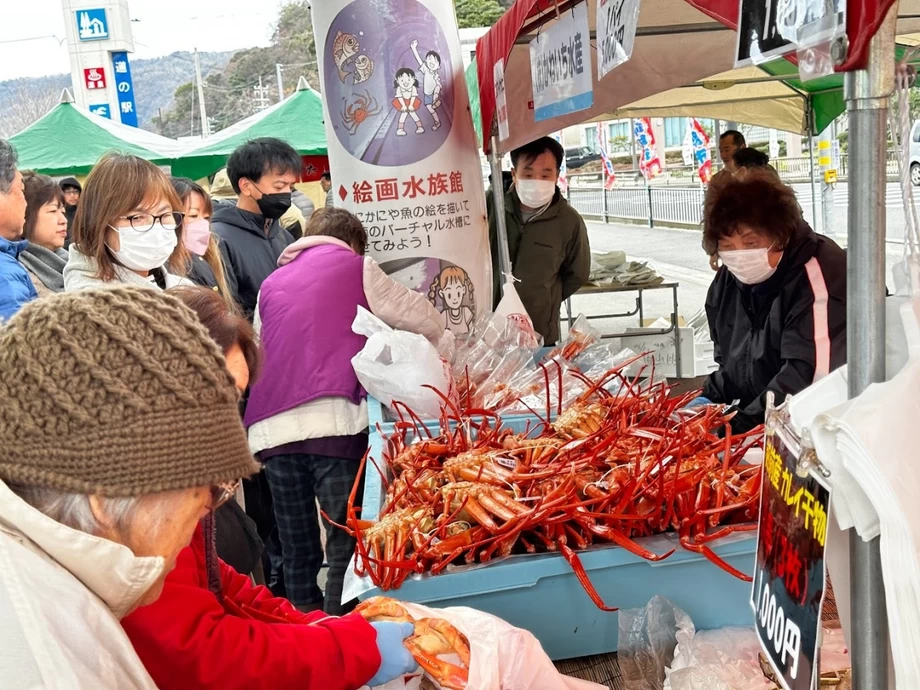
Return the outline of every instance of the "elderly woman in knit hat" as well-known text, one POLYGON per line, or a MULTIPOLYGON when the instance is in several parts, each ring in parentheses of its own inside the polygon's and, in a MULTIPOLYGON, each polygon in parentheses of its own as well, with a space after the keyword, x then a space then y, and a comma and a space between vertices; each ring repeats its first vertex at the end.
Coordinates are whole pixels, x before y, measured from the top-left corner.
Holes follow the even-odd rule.
POLYGON ((238 393, 220 350, 190 310, 173 296, 141 288, 118 287, 51 296, 27 305, 0 330, 0 529, 0 676, 18 687, 156 688, 119 623, 120 618, 158 598, 166 578, 203 516, 230 497, 238 480, 257 471, 238 414, 238 393))

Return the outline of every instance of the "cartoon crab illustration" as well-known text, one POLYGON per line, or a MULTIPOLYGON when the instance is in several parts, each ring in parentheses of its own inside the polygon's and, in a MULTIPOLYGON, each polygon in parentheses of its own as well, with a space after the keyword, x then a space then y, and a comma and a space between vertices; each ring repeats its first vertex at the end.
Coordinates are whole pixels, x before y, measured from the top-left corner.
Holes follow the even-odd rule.
POLYGON ((354 135, 361 124, 370 117, 381 112, 381 108, 373 97, 367 91, 363 94, 357 94, 351 102, 346 102, 345 107, 341 113, 342 123, 350 135, 354 135))

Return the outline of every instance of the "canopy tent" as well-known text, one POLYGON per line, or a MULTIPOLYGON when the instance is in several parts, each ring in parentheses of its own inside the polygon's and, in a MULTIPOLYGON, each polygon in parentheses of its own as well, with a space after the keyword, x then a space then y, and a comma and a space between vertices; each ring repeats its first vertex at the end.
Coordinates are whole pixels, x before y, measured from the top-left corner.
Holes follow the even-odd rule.
POLYGON ((112 150, 136 155, 159 165, 166 165, 182 150, 179 142, 93 114, 75 105, 71 94, 65 89, 59 104, 38 120, 8 139, 19 155, 19 168, 51 175, 80 175, 88 173, 102 155, 112 150))
MULTIPOLYGON (((538 28, 544 28, 557 20, 553 0, 519 0, 477 44, 482 128, 490 132, 495 108, 493 69, 496 60, 505 58, 505 84, 511 137, 498 145, 502 152, 573 124, 635 116, 697 116, 739 121, 808 134, 808 109, 814 109, 816 130, 820 131, 844 110, 841 75, 808 82, 797 80, 797 67, 786 60, 774 60, 759 66, 732 70, 737 36, 730 26, 724 24, 724 6, 733 5, 736 20, 738 0, 663 0, 642 3, 632 59, 597 82, 596 51, 592 51, 595 102, 591 108, 541 122, 534 121, 528 44, 538 28)), ((920 19, 912 6, 920 6, 920 0, 903 0, 899 32, 920 31, 920 19)), ((594 38, 595 2, 587 2, 589 24, 594 38)), ((558 3, 560 12, 577 4, 572 0, 558 3)), ((490 142, 486 140, 483 147, 488 151, 490 142)))
POLYGON ((224 166, 231 153, 239 146, 247 141, 261 137, 275 137, 285 140, 302 155, 328 155, 321 97, 318 92, 310 88, 305 78, 301 77, 294 93, 275 105, 244 119, 208 138, 198 147, 188 151, 172 163, 172 174, 196 179, 210 175, 224 166))

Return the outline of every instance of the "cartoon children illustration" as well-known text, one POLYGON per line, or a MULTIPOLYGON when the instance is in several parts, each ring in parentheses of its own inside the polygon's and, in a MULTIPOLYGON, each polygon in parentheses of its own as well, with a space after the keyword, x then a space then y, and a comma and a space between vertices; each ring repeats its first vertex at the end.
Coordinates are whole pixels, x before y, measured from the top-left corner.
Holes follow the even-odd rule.
POLYGON ((436 305, 439 296, 442 304, 443 326, 456 334, 464 334, 469 333, 474 319, 473 285, 465 270, 454 265, 443 269, 431 284, 428 295, 429 300, 436 305), (468 302, 469 306, 464 305, 464 301, 468 302))
POLYGON ((431 131, 435 131, 441 127, 441 122, 437 111, 441 104, 441 80, 439 72, 441 61, 440 55, 432 50, 428 52, 423 60, 418 51, 418 40, 414 40, 409 44, 413 54, 419 65, 419 71, 422 76, 424 104, 432 115, 434 123, 431 131))
POLYGON ((416 134, 423 134, 425 130, 416 111, 421 103, 418 97, 418 83, 414 71, 408 68, 401 68, 396 73, 394 81, 395 97, 392 103, 395 109, 400 112, 396 136, 407 136, 404 127, 407 117, 411 117, 417 125, 416 134))

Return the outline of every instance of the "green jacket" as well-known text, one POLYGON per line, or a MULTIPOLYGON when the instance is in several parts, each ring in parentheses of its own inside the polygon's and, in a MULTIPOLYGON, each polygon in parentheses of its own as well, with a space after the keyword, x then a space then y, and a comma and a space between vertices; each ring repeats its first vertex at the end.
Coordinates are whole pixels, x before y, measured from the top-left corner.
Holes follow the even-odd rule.
MULTIPOLYGON (((519 280, 516 288, 537 332, 543 336, 546 345, 556 344, 560 337, 560 310, 562 302, 587 283, 590 272, 590 246, 584 221, 561 195, 558 189, 548 209, 525 224, 522 219, 519 200, 513 188, 505 196, 505 212, 509 249, 514 277, 519 280)), ((500 269, 495 219, 489 194, 488 199, 490 237, 494 282, 494 305, 498 304, 504 279, 500 269)))

